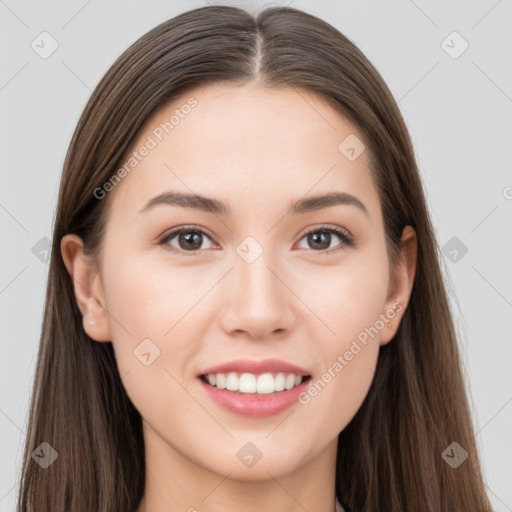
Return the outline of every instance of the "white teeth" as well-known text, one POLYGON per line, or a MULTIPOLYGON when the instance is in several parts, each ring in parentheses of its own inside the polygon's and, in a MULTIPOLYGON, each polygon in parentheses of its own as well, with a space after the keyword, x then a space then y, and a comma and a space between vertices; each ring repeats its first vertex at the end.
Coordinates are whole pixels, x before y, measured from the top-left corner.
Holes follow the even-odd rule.
POLYGON ((243 373, 239 379, 238 386, 238 390, 243 393, 255 393, 257 388, 257 381, 255 375, 247 373, 243 373))
POLYGON ((275 378, 274 384, 275 390, 276 391, 283 391, 285 388, 285 375, 282 373, 278 373, 275 378))
POLYGON ((232 372, 231 372, 227 374, 226 383, 226 389, 230 391, 237 391, 238 389, 238 377, 236 373, 232 372))
POLYGON ((226 387, 226 379, 225 374, 220 373, 218 374, 214 374, 215 376, 216 382, 215 384, 218 389, 225 389, 226 387))
POLYGON ((257 382, 257 392, 262 394, 266 394, 273 393, 275 389, 274 388, 274 379, 271 373, 265 373, 258 376, 257 382))
POLYGON ((226 374, 224 373, 210 374, 206 375, 206 379, 209 384, 218 388, 243 393, 251 393, 268 394, 285 390, 289 390, 300 384, 304 380, 302 376, 290 373, 286 374, 281 372, 275 374, 269 373, 257 374, 245 373, 239 374, 235 372, 230 372, 226 374))
POLYGON ((295 375, 291 374, 288 374, 285 381, 285 388, 288 390, 292 389, 295 385, 295 375))

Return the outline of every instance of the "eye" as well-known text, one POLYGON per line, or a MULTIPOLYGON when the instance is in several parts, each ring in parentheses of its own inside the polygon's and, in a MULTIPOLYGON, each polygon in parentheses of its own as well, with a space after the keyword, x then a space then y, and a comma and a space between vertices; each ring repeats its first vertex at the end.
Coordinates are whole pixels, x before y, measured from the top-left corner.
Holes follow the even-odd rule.
POLYGON ((338 227, 321 226, 309 231, 303 235, 302 239, 306 238, 306 243, 310 244, 315 252, 322 255, 326 255, 340 250, 344 247, 349 247, 355 245, 352 236, 345 230, 338 227), (343 242, 334 248, 330 248, 331 242, 333 241, 332 236, 333 234, 343 242))
POLYGON ((166 235, 160 240, 159 244, 164 245, 166 250, 173 252, 187 252, 193 254, 201 249, 204 249, 203 243, 205 238, 211 241, 211 239, 203 230, 193 226, 186 226, 172 231, 166 235), (170 242, 176 238, 177 240, 178 247, 171 245, 170 242))
MULTIPOLYGON (((353 238, 348 231, 338 227, 321 226, 305 233, 300 240, 307 239, 307 243, 311 244, 314 252, 320 255, 326 255, 340 250, 344 247, 349 247, 355 245, 353 238), (333 248, 330 247, 333 240, 332 235, 340 239, 342 242, 333 248)), ((206 240, 212 241, 211 237, 202 229, 195 226, 184 226, 170 232, 162 238, 158 243, 170 252, 195 254, 202 249, 205 249, 202 243, 206 240), (171 243, 176 238, 177 247, 171 243)))

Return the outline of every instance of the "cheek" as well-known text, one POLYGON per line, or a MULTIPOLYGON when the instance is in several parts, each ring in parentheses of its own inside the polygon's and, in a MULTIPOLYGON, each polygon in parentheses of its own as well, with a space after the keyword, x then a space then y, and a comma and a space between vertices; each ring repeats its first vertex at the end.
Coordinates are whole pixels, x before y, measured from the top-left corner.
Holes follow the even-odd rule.
POLYGON ((385 326, 379 315, 384 312, 388 283, 385 253, 382 258, 361 256, 358 261, 337 270, 329 269, 329 277, 302 280, 303 291, 316 282, 316 293, 309 293, 311 309, 318 313, 323 323, 316 333, 316 347, 321 359, 322 371, 315 378, 300 402, 307 406, 311 404, 323 410, 332 410, 334 414, 323 416, 329 420, 324 427, 330 429, 344 428, 357 412, 365 398, 372 382, 379 351, 380 332, 385 326))
POLYGON ((150 260, 139 257, 127 258, 121 262, 105 265, 106 282, 105 287, 105 294, 107 306, 112 315, 110 322, 114 339, 125 339, 129 331, 131 338, 149 338, 165 342, 172 336, 173 330, 179 328, 181 324, 189 322, 188 311, 192 312, 194 306, 212 285, 190 268, 182 268, 161 262, 157 265, 152 265, 150 260))
POLYGON ((176 270, 167 273, 164 278, 161 270, 146 263, 140 259, 125 257, 116 260, 113 253, 111 259, 105 258, 104 270, 105 274, 104 291, 112 342, 121 376, 130 374, 127 384, 136 377, 139 392, 148 394, 152 385, 154 390, 162 386, 162 380, 171 378, 165 369, 175 373, 171 362, 176 354, 180 354, 180 358, 187 359, 187 346, 181 328, 189 319, 185 316, 190 302, 197 299, 194 285, 188 284, 188 289, 176 270), (158 380, 150 384, 153 379, 158 380))
MULTIPOLYGON (((332 326, 336 334, 330 338, 325 336, 318 340, 317 349, 321 354, 321 368, 299 400, 301 404, 319 412, 317 420, 313 420, 310 434, 314 435, 316 430, 319 429, 329 435, 338 433, 345 428, 360 408, 372 383, 379 352, 379 330, 374 327, 380 311, 381 302, 376 300, 368 301, 363 294, 358 301, 353 293, 346 302, 345 307, 338 310, 338 316, 333 316, 332 326)), ((343 299, 338 303, 343 307, 343 299)))
POLYGON ((178 270, 168 270, 163 278, 163 272, 135 260, 125 258, 123 263, 106 266, 105 295, 116 361, 126 392, 142 417, 165 426, 166 435, 183 437, 175 418, 176 410, 185 417, 197 415, 197 404, 180 384, 191 371, 188 363, 197 349, 187 336, 190 322, 199 322, 193 306, 205 292, 205 286, 196 286, 183 276, 193 276, 192 272, 178 274, 178 270))
POLYGON ((308 307, 308 309, 318 317, 316 336, 326 338, 331 342, 331 346, 337 345, 341 350, 345 342, 354 338, 365 329, 374 325, 384 311, 387 296, 388 278, 387 260, 385 254, 381 258, 363 253, 355 254, 338 266, 327 266, 323 268, 301 268, 299 273, 300 279, 296 276, 294 289, 308 307))

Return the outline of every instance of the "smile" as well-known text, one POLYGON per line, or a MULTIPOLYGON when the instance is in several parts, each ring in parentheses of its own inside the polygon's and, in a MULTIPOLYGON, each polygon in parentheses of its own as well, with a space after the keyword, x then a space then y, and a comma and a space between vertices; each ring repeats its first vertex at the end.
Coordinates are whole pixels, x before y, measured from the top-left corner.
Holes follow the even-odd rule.
POLYGON ((260 375, 245 373, 240 374, 233 372, 225 374, 221 373, 211 374, 204 374, 198 377, 199 383, 210 399, 217 405, 229 413, 252 418, 264 418, 276 415, 284 411, 298 402, 299 395, 305 391, 311 380, 311 376, 300 376, 293 374, 280 373, 275 374, 265 373, 260 375))
POLYGON ((260 374, 231 372, 228 373, 215 373, 201 376, 204 382, 220 390, 224 389, 242 394, 270 394, 286 390, 290 390, 301 384, 303 380, 309 377, 290 373, 281 372, 273 373, 268 372, 260 374))

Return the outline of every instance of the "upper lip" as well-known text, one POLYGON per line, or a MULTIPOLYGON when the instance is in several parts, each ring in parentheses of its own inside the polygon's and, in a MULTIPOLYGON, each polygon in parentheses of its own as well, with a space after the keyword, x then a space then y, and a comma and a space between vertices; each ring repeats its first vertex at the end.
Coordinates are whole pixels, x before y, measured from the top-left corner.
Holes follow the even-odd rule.
POLYGON ((296 375, 306 376, 310 375, 307 370, 291 363, 277 359, 268 359, 257 361, 245 359, 236 360, 220 364, 206 369, 201 372, 201 374, 210 374, 234 372, 258 374, 270 372, 275 372, 292 373, 296 375))

